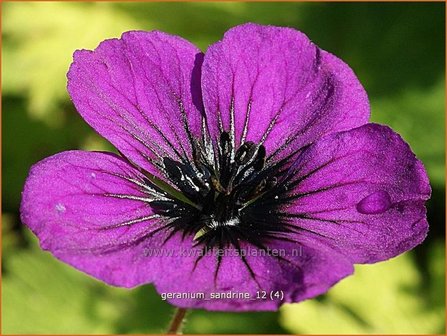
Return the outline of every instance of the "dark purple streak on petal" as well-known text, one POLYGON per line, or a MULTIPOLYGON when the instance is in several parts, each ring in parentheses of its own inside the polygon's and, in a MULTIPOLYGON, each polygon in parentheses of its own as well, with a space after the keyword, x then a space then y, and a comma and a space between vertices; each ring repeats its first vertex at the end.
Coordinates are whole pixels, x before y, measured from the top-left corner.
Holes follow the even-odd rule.
MULTIPOLYGON (((287 186, 291 190, 278 196, 278 201, 285 203, 281 216, 289 220, 299 233, 303 234, 303 230, 326 238, 328 244, 347 256, 355 263, 371 263, 391 258, 412 248, 422 242, 426 236, 428 228, 426 217, 425 203, 431 192, 426 172, 422 164, 414 155, 406 143, 388 127, 375 124, 369 124, 356 129, 328 136, 318 141, 303 152, 291 169, 287 186)), ((272 201, 266 200, 264 205, 272 201)))
POLYGON ((145 183, 145 177, 122 159, 114 155, 94 152, 72 151, 61 153, 46 159, 34 165, 26 182, 21 203, 21 220, 38 236, 42 248, 49 251, 59 259, 85 272, 110 284, 129 287, 152 281, 157 269, 152 269, 152 260, 146 256, 146 249, 160 246, 162 239, 166 234, 167 221, 154 212, 148 203, 156 199, 164 199, 164 195, 145 183))
POLYGON ((159 265, 161 275, 155 282, 157 291, 163 293, 207 293, 208 300, 197 298, 169 299, 170 303, 180 307, 191 307, 222 311, 268 311, 277 310, 280 305, 286 302, 295 302, 307 299, 323 293, 340 280, 353 272, 352 264, 346 257, 330 248, 317 239, 307 236, 297 239, 293 242, 281 241, 273 241, 269 244, 270 248, 285 254, 280 256, 262 255, 258 248, 243 241, 239 242, 239 250, 247 254, 243 259, 238 253, 236 247, 230 247, 226 249, 226 255, 221 258, 220 263, 216 254, 204 255, 197 264, 197 254, 181 255, 182 251, 198 250, 192 243, 192 236, 182 240, 180 236, 174 236, 166 245, 170 250, 179 252, 166 257, 159 265), (210 299, 210 293, 229 292, 249 293, 251 299, 210 299), (256 299, 258 291, 274 292, 283 291, 284 299, 256 299), (256 250, 257 254, 250 251, 256 250))
POLYGON ((73 101, 80 114, 95 130, 106 138, 132 162, 152 174, 167 179, 167 175, 162 158, 167 157, 186 162, 192 159, 193 151, 192 136, 201 137, 202 112, 198 100, 200 94, 200 79, 201 53, 195 46, 178 37, 159 32, 149 32, 136 31, 124 33, 120 39, 105 40, 93 51, 82 50, 75 53, 73 63, 68 74, 68 90, 73 101))
POLYGON ((206 115, 212 137, 216 142, 223 130, 229 132, 236 148, 245 141, 252 141, 257 144, 264 144, 268 155, 272 155, 271 164, 288 155, 293 155, 300 148, 311 143, 327 133, 350 129, 365 124, 369 117, 369 105, 365 91, 350 68, 338 58, 318 48, 303 34, 293 29, 249 24, 245 24, 231 29, 225 35, 223 40, 209 47, 206 53, 203 66, 202 87, 206 115))

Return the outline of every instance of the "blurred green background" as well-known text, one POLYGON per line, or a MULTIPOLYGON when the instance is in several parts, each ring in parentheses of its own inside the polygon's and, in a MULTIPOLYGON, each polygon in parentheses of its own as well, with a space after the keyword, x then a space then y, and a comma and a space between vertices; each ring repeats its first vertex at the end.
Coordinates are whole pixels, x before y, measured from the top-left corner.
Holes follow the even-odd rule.
POLYGON ((286 305, 277 313, 230 313, 194 311, 189 315, 185 333, 444 333, 445 299, 445 256, 444 249, 445 195, 444 154, 445 150, 444 3, 107 3, 3 2, 2 98, 2 182, 3 281, 2 290, 2 333, 158 333, 163 332, 173 309, 158 296, 150 285, 130 290, 109 287, 55 260, 37 247, 36 240, 20 222, 18 211, 22 186, 30 166, 42 158, 67 149, 110 150, 109 145, 92 131, 74 110, 66 91, 66 74, 74 49, 95 47, 102 39, 119 36, 123 31, 135 29, 158 29, 185 37, 204 50, 230 27, 247 21, 293 27, 303 31, 318 45, 342 58, 354 69, 369 94, 372 107, 372 121, 389 124, 402 135, 425 164, 431 179, 434 194, 428 205, 428 214, 431 227, 427 240, 413 251, 389 261, 374 265, 357 266, 355 275, 336 285, 327 295, 298 304, 286 305))

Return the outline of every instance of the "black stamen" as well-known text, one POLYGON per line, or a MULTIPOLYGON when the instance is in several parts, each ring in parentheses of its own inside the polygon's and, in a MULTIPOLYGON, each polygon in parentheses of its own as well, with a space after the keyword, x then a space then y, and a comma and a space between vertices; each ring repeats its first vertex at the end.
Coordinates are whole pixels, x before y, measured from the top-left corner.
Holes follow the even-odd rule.
POLYGON ((256 152, 256 145, 252 142, 247 142, 243 144, 242 144, 236 153, 235 158, 236 163, 241 166, 244 165, 250 161, 253 157, 256 152))
POLYGON ((265 164, 266 151, 264 146, 259 146, 258 152, 256 156, 255 160, 253 164, 253 168, 257 171, 258 171, 262 170, 265 164))
MULTIPOLYGON (((242 143, 235 153, 229 132, 221 132, 218 144, 216 162, 209 162, 210 156, 205 151, 205 145, 202 140, 194 139, 193 144, 193 160, 178 162, 168 158, 163 158, 163 165, 169 177, 180 191, 192 204, 182 202, 178 199, 158 200, 150 202, 155 214, 168 217, 173 219, 170 225, 173 234, 181 231, 185 239, 189 234, 194 237, 194 246, 201 245, 206 249, 213 248, 225 248, 229 246, 240 249, 239 240, 247 241, 254 246, 262 247, 265 241, 274 238, 276 234, 284 234, 290 231, 287 226, 283 223, 286 217, 278 216, 280 204, 283 198, 275 198, 276 195, 284 190, 278 182, 283 173, 281 164, 277 167, 265 167, 266 153, 265 147, 250 141, 242 143), (191 204, 198 205, 194 208, 191 204)), ((219 265, 216 270, 216 279, 219 269, 219 265)))
POLYGON ((230 153, 231 149, 231 144, 230 137, 229 133, 225 132, 223 132, 220 137, 220 145, 222 152, 223 155, 230 153))

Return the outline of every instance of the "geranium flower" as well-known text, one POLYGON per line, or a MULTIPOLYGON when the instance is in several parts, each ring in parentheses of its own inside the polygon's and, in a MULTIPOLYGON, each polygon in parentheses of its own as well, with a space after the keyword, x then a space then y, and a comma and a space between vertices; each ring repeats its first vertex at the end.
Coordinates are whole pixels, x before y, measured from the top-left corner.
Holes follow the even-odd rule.
POLYGON ((152 283, 163 297, 176 306, 217 310, 276 310, 281 303, 299 301, 317 296, 353 272, 353 264, 373 263, 391 258, 413 248, 425 239, 428 228, 424 204, 431 192, 424 167, 401 137, 388 127, 369 123, 369 105, 366 93, 353 72, 344 62, 313 44, 304 34, 289 28, 245 24, 231 29, 204 54, 186 40, 160 32, 133 31, 124 33, 121 38, 103 41, 94 51, 76 50, 68 75, 68 91, 79 113, 97 132, 113 144, 122 155, 75 150, 59 153, 34 165, 25 184, 21 207, 22 220, 39 237, 41 246, 62 261, 110 285, 128 287, 152 283))

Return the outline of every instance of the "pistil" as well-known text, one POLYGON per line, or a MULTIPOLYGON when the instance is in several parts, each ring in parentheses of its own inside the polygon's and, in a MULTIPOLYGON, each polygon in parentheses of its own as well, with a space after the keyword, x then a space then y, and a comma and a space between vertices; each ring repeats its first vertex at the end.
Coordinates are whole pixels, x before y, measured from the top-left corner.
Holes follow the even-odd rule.
MULTIPOLYGON (((266 155, 265 147, 250 141, 243 142, 235 152, 230 135, 224 131, 220 136, 217 146, 217 156, 214 162, 208 162, 209 155, 204 152, 205 146, 197 138, 194 147, 193 162, 178 162, 168 158, 164 158, 164 166, 170 178, 180 191, 190 202, 197 205, 194 209, 183 203, 174 200, 170 201, 157 201, 150 204, 157 214, 173 218, 178 218, 182 215, 189 214, 190 223, 174 220, 175 230, 183 230, 187 232, 195 232, 194 240, 208 247, 215 244, 219 246, 228 244, 241 234, 245 240, 251 235, 247 230, 253 227, 253 220, 263 222, 263 218, 257 219, 256 212, 245 213, 248 206, 252 206, 263 194, 276 187, 277 179, 272 173, 264 171, 266 155)), ((256 229, 262 230, 262 227, 256 229)))

